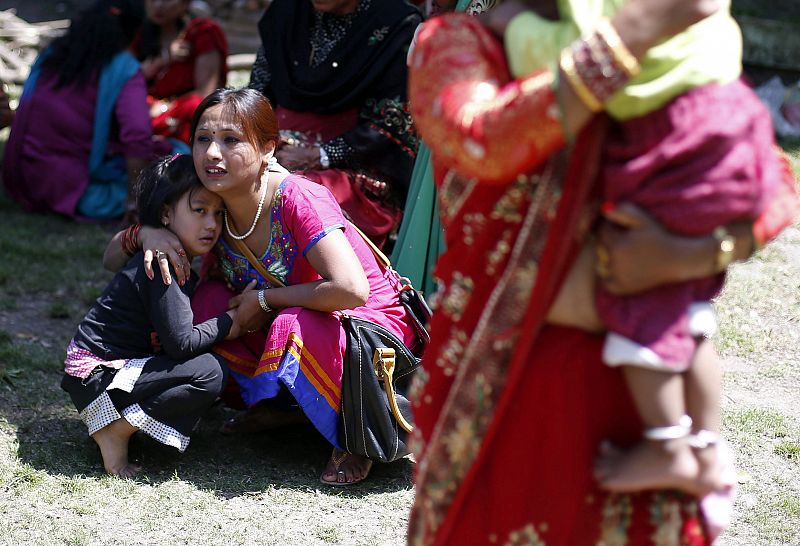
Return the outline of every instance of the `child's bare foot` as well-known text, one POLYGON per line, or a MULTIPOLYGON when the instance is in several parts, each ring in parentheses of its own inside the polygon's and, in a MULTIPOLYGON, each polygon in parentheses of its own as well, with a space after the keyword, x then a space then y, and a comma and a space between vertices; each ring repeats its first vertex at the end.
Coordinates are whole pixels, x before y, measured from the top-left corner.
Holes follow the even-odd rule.
POLYGON ((140 466, 132 464, 128 461, 128 444, 130 438, 138 429, 130 424, 127 420, 121 418, 95 432, 92 437, 99 446, 105 470, 110 475, 126 479, 133 477, 142 470, 140 466))
POLYGON ((595 466, 595 477, 603 488, 615 492, 632 492, 653 489, 677 489, 693 494, 702 493, 698 482, 699 464, 686 440, 686 438, 671 440, 644 440, 629 451, 613 453, 607 451, 602 453, 595 466))
POLYGON ((696 448, 692 450, 699 464, 698 482, 702 495, 714 491, 721 491, 727 488, 728 485, 723 478, 723 468, 716 445, 710 445, 701 449, 696 448))

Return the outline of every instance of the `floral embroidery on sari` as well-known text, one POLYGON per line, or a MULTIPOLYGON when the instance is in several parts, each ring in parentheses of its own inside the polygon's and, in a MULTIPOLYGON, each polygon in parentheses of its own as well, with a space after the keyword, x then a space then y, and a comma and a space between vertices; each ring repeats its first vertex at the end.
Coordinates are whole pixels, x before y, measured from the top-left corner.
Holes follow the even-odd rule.
POLYGON ((611 494, 606 497, 602 511, 602 516, 600 536, 596 546, 625 546, 628 542, 628 530, 632 521, 633 505, 629 495, 621 495, 611 494))
POLYGON ((402 100, 400 96, 386 97, 378 99, 372 98, 367 99, 359 114, 360 117, 369 123, 371 127, 379 131, 382 135, 396 143, 410 156, 415 157, 419 144, 419 138, 413 125, 408 104, 402 100))
POLYGON ((439 188, 438 195, 440 207, 440 213, 448 220, 454 218, 470 195, 477 182, 473 179, 467 179, 459 175, 455 171, 451 170, 446 174, 442 183, 439 188))
POLYGON ((650 538, 655 546, 680 546, 680 537, 683 523, 681 511, 681 504, 679 500, 667 497, 660 493, 655 495, 650 507, 651 517, 650 519, 655 529, 650 538))
POLYGON ((485 216, 481 213, 478 212, 474 213, 469 213, 464 215, 463 220, 464 222, 462 226, 463 242, 468 245, 472 245, 474 242, 474 237, 478 234, 482 232, 485 226, 485 216))
POLYGON ((497 202, 494 207, 491 216, 494 219, 502 219, 510 223, 518 223, 522 221, 522 216, 524 212, 521 207, 524 204, 525 194, 532 186, 529 180, 524 177, 519 177, 514 183, 510 185, 497 202))
POLYGON ((480 445, 476 433, 476 429, 474 421, 465 417, 460 419, 456 424, 455 428, 448 434, 442 440, 446 447, 448 455, 452 462, 460 463, 468 458, 479 449, 480 445))
MULTIPOLYGON (((537 531, 535 527, 531 522, 520 529, 510 532, 507 541, 505 542, 505 546, 546 546, 545 542, 537 531)), ((546 530, 546 525, 542 524, 539 529, 546 530)))
POLYGON ((493 249, 487 254, 487 264, 486 273, 489 275, 494 275, 499 264, 503 262, 508 254, 511 250, 511 240, 513 236, 511 230, 505 230, 493 249))
POLYGON ((282 200, 285 187, 285 182, 278 187, 273 198, 273 205, 271 211, 271 220, 269 254, 269 258, 273 265, 273 269, 269 271, 275 274, 286 284, 289 273, 293 268, 295 259, 298 253, 297 244, 288 232, 284 231, 282 218, 283 214, 282 200))
MULTIPOLYGON (((424 491, 426 509, 419 512, 416 528, 411 530, 411 543, 425 544, 429 536, 435 535, 446 509, 477 456, 505 383, 507 366, 510 361, 519 324, 523 320, 536 277, 538 262, 549 234, 549 222, 558 204, 560 178, 553 175, 553 162, 565 162, 565 155, 557 154, 545 166, 540 176, 525 178, 532 190, 521 192, 526 212, 511 250, 509 260, 481 314, 481 318, 458 361, 453 387, 442 411, 443 421, 437 424, 418 472, 418 487, 424 491), (485 362, 496 362, 495 366, 485 367, 485 362), (453 431, 442 436, 441 431, 453 431)), ((444 347, 454 350, 452 357, 461 349, 460 343, 454 343, 450 338, 444 347)))
MULTIPOLYGON (((284 231, 282 219, 282 200, 285 182, 278 187, 274 196, 270 214, 270 242, 265 253, 259 259, 270 273, 274 275, 285 284, 294 264, 298 251, 296 243, 289 233, 284 231)), ((271 286, 261 276, 249 262, 247 258, 231 248, 221 237, 215 250, 219 258, 219 266, 226 279, 230 279, 233 286, 238 290, 244 289, 251 280, 256 280, 258 289, 271 286)))
POLYGON ((650 522, 654 528, 650 538, 654 546, 688 546, 692 544, 705 544, 703 531, 698 516, 698 505, 694 502, 686 502, 694 500, 682 493, 669 493, 659 492, 653 494, 653 499, 650 505, 650 522))
POLYGON ((436 361, 436 365, 443 368, 445 375, 452 376, 460 364, 464 351, 468 343, 468 338, 467 334, 464 330, 453 328, 447 342, 442 351, 440 356, 436 361))
POLYGON ((465 277, 459 272, 455 272, 444 296, 441 302, 441 311, 451 316, 454 322, 458 322, 461 318, 464 311, 469 304, 474 287, 474 282, 470 277, 465 277))

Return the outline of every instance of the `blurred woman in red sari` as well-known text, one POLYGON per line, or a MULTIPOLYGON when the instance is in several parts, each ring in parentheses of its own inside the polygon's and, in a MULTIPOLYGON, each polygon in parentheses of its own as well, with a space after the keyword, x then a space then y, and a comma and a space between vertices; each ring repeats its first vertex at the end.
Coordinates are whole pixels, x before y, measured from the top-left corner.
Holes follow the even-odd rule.
MULTIPOLYGON (((462 15, 431 20, 421 32, 411 60, 410 98, 419 132, 431 146, 447 248, 434 270, 440 288, 415 409, 418 437, 417 494, 410 524, 410 544, 621 544, 708 544, 714 536, 694 497, 667 490, 614 495, 600 489, 592 476, 593 460, 602 439, 628 446, 639 439, 642 428, 619 372, 601 363, 602 337, 580 329, 544 324, 549 321, 589 328, 593 291, 574 283, 587 264, 577 257, 597 213, 594 191, 604 134, 603 119, 593 119, 572 79, 563 78, 554 86, 554 71, 542 70, 510 83, 502 46, 476 21, 462 15)), ((617 41, 604 42, 609 52, 620 42, 638 59, 654 44, 716 11, 716 3, 697 0, 630 0, 610 21, 617 41)), ((664 237, 645 252, 661 271, 643 262, 635 264, 648 272, 624 288, 633 292, 675 280, 708 276, 715 259, 713 238, 690 240, 664 237)), ((521 7, 510 0, 491 12, 487 23, 500 30, 521 7)), ((606 57, 608 71, 594 73, 610 93, 627 81, 606 57)), ((752 252, 752 234, 742 234, 736 245, 737 258, 752 252)), ((605 263, 608 288, 616 291, 617 263, 605 263)), ((535 2, 542 16, 557 17, 556 2, 535 2)), ((635 231, 648 222, 643 215, 630 214, 627 227, 635 231)), ((758 241, 773 234, 760 219, 753 231, 758 241)), ((574 68, 570 48, 561 62, 562 71, 574 68)), ((600 237, 614 237, 615 229, 605 226, 600 237)))
POLYGON ((228 46, 227 39, 221 27, 212 19, 205 17, 191 17, 189 10, 190 0, 145 0, 147 17, 139 37, 132 46, 135 56, 140 60, 143 72, 147 80, 152 122, 155 134, 174 138, 188 145, 192 114, 203 98, 226 83, 228 46))

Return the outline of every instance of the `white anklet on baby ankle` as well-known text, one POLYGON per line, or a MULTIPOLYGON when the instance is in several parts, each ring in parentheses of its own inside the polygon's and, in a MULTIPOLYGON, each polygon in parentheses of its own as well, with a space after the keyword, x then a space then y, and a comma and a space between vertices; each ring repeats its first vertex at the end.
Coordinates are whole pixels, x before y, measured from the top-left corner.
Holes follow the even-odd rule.
POLYGON ((707 430, 700 430, 694 434, 690 434, 688 437, 688 443, 693 448, 700 449, 704 449, 708 447, 713 446, 719 443, 721 439, 719 434, 715 432, 707 430))
POLYGON ((691 433, 692 419, 687 415, 685 415, 680 418, 678 425, 667 426, 663 427, 654 427, 646 429, 643 434, 645 439, 657 441, 664 441, 685 438, 691 433))

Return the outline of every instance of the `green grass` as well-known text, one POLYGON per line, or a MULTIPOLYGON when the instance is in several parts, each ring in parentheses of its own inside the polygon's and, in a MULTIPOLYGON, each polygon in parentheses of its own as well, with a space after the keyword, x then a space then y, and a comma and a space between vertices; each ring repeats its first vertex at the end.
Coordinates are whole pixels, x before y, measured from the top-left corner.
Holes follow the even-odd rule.
POLYGON ((722 538, 721 545, 750 545, 795 544, 800 543, 800 490, 796 476, 800 445, 793 439, 799 437, 800 431, 796 419, 776 410, 752 407, 724 412, 723 416, 724 434, 736 452, 741 485, 738 492, 734 524, 731 530, 722 538))
POLYGON ((756 408, 742 409, 725 414, 725 425, 737 434, 743 434, 755 438, 784 438, 790 435, 792 424, 790 419, 782 413, 772 410, 756 408))
POLYGON ((56 301, 49 306, 47 310, 47 314, 50 318, 59 319, 64 319, 70 317, 70 309, 69 305, 65 302, 61 301, 56 301))
POLYGON ((785 459, 800 465, 800 444, 799 442, 791 440, 781 442, 774 447, 774 452, 785 459))
MULTIPOLYGON (((369 481, 352 489, 326 489, 317 482, 330 448, 311 428, 299 428, 245 437, 222 437, 216 429, 231 414, 217 406, 202 423, 185 454, 180 455, 145 438, 134 438, 130 454, 146 471, 135 481, 116 480, 103 475, 97 451, 65 393, 59 387, 64 350, 77 322, 111 277, 100 267, 102 252, 114 226, 79 225, 54 216, 28 215, 0 195, 0 321, 0 352, 0 544, 38 545, 155 544, 335 544, 402 545, 408 509, 413 498, 410 461, 376 466, 369 481)), ((746 402, 734 397, 723 417, 725 432, 737 454, 743 478, 733 526, 721 539, 720 546, 752 546, 800 543, 800 481, 797 464, 800 453, 800 394, 796 390, 800 276, 793 249, 800 249, 800 235, 794 233, 731 272, 729 286, 717 302, 722 329, 715 340, 724 358, 744 360, 741 370, 725 373, 736 389, 727 393, 737 396, 755 392, 746 402)), ((789 148, 795 168, 800 170, 800 145, 789 148)))
POLYGON ((0 354, 0 544, 51 545, 82 544, 402 544, 408 509, 413 498, 410 461, 376 467, 369 482, 344 491, 322 487, 318 479, 331 447, 311 428, 300 428, 247 437, 224 438, 216 431, 231 412, 216 407, 193 435, 190 448, 182 455, 145 437, 134 437, 129 455, 146 469, 134 482, 105 477, 97 451, 66 394, 60 389, 64 352, 76 324, 112 276, 101 269, 102 251, 114 230, 112 226, 79 225, 54 216, 24 214, 0 194, 0 354))
POLYGON ((800 518, 800 498, 794 496, 788 495, 780 500, 780 507, 783 512, 788 516, 795 518, 800 518))

